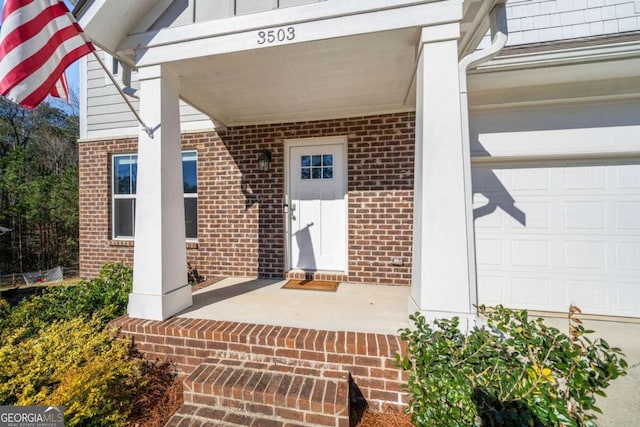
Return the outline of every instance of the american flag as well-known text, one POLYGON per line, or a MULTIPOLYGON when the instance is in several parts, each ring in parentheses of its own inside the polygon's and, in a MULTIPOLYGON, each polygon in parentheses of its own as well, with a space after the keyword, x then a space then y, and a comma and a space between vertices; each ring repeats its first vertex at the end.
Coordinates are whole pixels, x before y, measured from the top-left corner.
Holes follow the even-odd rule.
POLYGON ((95 50, 65 5, 61 0, 5 0, 0 31, 0 94, 27 108, 35 108, 49 95, 68 99, 68 88, 64 71, 72 62, 95 50))

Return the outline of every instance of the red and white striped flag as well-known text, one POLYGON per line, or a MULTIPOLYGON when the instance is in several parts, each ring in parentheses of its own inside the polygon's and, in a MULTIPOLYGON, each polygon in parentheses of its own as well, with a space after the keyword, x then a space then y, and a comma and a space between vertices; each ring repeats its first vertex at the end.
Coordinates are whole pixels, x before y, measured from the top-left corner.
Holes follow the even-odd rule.
POLYGON ((35 108, 49 95, 68 98, 68 90, 64 71, 73 62, 94 50, 93 45, 88 41, 79 25, 61 0, 5 0, 0 31, 0 94, 27 108, 35 108))
POLYGON ((66 74, 63 72, 52 88, 50 92, 51 96, 63 99, 68 103, 69 102, 68 89, 67 83, 66 74))

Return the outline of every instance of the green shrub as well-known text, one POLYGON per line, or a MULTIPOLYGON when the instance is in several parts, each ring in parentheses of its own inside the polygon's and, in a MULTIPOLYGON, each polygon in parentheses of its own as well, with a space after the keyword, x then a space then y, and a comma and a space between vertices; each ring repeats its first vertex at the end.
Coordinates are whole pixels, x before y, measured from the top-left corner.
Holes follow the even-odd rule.
POLYGON ((11 310, 10 305, 6 300, 1 297, 0 298, 0 323, 2 323, 9 315, 11 310))
POLYGON ((2 317, 0 315, 0 344, 2 336, 21 328, 23 337, 31 337, 38 331, 57 320, 70 320, 79 317, 87 319, 95 317, 105 323, 125 313, 129 294, 132 288, 132 270, 123 263, 104 265, 98 277, 88 281, 82 281, 78 285, 50 287, 45 289, 42 294, 24 300, 2 317))
POLYGON ((25 338, 21 330, 16 330, 7 340, 7 344, 0 348, 0 405, 65 405, 65 425, 117 426, 125 424, 133 397, 142 384, 141 360, 131 356, 129 341, 113 340, 100 318, 94 317, 89 320, 79 317, 72 320, 56 322, 41 330, 33 337, 25 338))
POLYGON ((529 320, 527 312, 510 310, 503 307, 488 308, 481 306, 478 311, 486 317, 487 326, 474 329, 465 335, 459 329, 459 319, 436 320, 432 328, 420 314, 410 316, 415 326, 401 331, 401 338, 407 342, 407 354, 405 358, 397 357, 399 366, 410 373, 406 387, 412 398, 408 409, 416 426, 594 426, 595 412, 602 412, 595 405, 596 395, 605 396, 604 389, 617 377, 626 373, 627 364, 619 348, 611 348, 605 340, 599 339, 592 340, 586 336, 593 332, 585 329, 574 315, 578 309, 571 307, 569 336, 544 324, 543 319, 529 320))

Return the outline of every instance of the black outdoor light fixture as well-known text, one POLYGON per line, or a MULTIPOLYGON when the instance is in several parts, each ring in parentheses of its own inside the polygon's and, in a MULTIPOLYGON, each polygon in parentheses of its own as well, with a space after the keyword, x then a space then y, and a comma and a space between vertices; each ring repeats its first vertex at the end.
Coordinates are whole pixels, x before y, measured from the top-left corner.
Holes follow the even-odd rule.
POLYGON ((269 171, 272 158, 272 154, 271 151, 265 149, 259 154, 258 159, 258 167, 259 171, 263 172, 267 172, 269 171))

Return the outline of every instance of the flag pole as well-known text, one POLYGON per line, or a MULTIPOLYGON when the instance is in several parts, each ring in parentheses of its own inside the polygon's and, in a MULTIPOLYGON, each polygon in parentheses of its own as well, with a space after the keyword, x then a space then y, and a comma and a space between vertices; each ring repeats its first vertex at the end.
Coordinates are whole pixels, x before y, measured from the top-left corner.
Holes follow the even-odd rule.
POLYGON ((111 81, 136 118, 150 138, 153 138, 153 129, 146 125, 122 89, 115 78, 108 69, 96 51, 97 50, 92 50, 93 53, 98 62, 104 70, 111 81))

